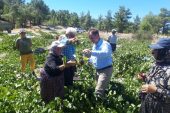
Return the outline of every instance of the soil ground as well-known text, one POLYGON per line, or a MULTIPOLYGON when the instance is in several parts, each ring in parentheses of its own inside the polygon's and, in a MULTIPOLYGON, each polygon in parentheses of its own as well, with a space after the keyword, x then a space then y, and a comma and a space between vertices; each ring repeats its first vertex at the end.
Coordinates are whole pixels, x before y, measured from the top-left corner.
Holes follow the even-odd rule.
MULTIPOLYGON (((61 26, 57 26, 55 29, 53 28, 54 29, 50 28, 52 29, 47 29, 47 27, 45 26, 40 26, 42 27, 36 26, 31 27, 33 28, 25 28, 26 31, 31 32, 34 34, 39 35, 41 35, 37 32, 41 31, 49 33, 50 32, 54 32, 52 31, 60 33, 65 31, 65 28, 61 26)), ((116 33, 117 37, 119 38, 132 39, 133 35, 132 33, 116 33)), ((111 32, 104 32, 100 31, 100 36, 105 39, 107 40, 107 39, 111 34, 111 32)), ((169 36, 161 35, 154 34, 153 37, 156 37, 153 39, 157 39, 161 37, 167 37, 169 36)), ((19 30, 21 29, 14 29, 13 28, 12 33, 15 34, 19 33, 19 30)))

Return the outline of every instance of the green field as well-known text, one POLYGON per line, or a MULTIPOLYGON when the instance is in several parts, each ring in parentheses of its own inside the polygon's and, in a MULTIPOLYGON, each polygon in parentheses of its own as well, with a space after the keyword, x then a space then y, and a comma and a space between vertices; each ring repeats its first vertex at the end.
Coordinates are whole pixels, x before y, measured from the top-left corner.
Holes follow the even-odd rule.
MULTIPOLYGON (((150 55, 150 51, 148 47, 151 41, 145 40, 140 40, 118 39, 118 48, 116 52, 113 56, 114 64, 114 70, 112 78, 109 87, 107 91, 107 98, 102 101, 95 98, 93 94, 94 92, 95 86, 93 78, 94 78, 94 69, 86 64, 81 67, 78 67, 76 75, 85 80, 83 81, 75 81, 74 86, 70 89, 65 88, 65 98, 61 104, 61 99, 57 98, 53 101, 47 105, 41 100, 40 93, 40 86, 39 81, 36 81, 36 79, 28 73, 24 75, 20 75, 19 55, 18 51, 14 51, 12 46, 14 41, 18 36, 9 36, 5 34, 0 34, 0 113, 63 113, 124 113, 137 113, 140 106, 140 102, 138 98, 138 93, 140 88, 141 82, 137 80, 136 76, 138 72, 143 72, 147 71, 153 59, 150 55)), ((33 49, 40 47, 46 47, 52 42, 54 38, 50 35, 42 32, 40 36, 36 36, 32 39, 33 45, 33 49)), ((88 47, 90 48, 91 46, 88 39, 86 34, 79 34, 78 37, 81 41, 81 45, 77 45, 77 60, 81 59, 81 50, 88 47)), ((36 70, 42 67, 48 52, 41 54, 35 55, 36 61, 36 70)), ((29 71, 29 69, 26 70, 29 71)))

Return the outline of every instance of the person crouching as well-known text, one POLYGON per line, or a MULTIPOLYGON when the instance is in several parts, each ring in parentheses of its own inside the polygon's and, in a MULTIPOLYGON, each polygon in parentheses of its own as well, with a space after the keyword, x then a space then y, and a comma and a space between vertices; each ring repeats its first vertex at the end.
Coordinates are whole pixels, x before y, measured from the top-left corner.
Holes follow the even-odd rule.
POLYGON ((48 103, 56 97, 64 98, 64 69, 66 66, 63 62, 61 52, 64 45, 57 41, 56 41, 51 44, 50 49, 49 55, 47 56, 44 67, 40 71, 41 78, 40 83, 40 92, 42 99, 45 103, 48 103))

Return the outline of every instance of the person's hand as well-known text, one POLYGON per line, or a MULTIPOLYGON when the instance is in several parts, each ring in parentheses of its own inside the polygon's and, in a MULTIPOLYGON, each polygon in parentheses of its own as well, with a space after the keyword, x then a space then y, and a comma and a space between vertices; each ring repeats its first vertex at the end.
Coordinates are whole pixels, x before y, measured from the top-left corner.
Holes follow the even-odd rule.
POLYGON ((82 65, 86 64, 85 63, 83 59, 81 59, 80 61, 79 59, 79 64, 82 65))
POLYGON ((84 56, 89 58, 91 55, 91 50, 89 49, 84 49, 83 52, 84 56))
POLYGON ((139 73, 137 76, 138 79, 140 80, 144 80, 146 76, 146 74, 144 73, 139 73))
POLYGON ((84 48, 83 53, 88 53, 92 51, 89 49, 85 49, 84 48))
POLYGON ((157 89, 157 87, 155 85, 151 84, 144 84, 146 85, 142 85, 141 90, 143 93, 155 93, 157 89))
POLYGON ((78 40, 75 38, 71 38, 70 40, 69 38, 69 43, 74 43, 78 40))
POLYGON ((66 67, 75 66, 76 65, 76 61, 73 61, 71 60, 66 63, 66 67))
POLYGON ((65 69, 65 65, 64 64, 59 66, 58 65, 59 70, 63 71, 65 69))

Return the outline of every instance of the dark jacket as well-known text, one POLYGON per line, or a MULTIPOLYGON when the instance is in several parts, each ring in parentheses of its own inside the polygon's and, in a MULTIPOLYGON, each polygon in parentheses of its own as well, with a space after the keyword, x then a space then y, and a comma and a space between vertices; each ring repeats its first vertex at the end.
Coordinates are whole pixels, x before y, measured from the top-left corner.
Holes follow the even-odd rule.
POLYGON ((52 77, 62 75, 60 74, 64 72, 60 70, 59 70, 58 66, 62 65, 63 64, 62 57, 63 56, 58 56, 54 54, 50 53, 47 58, 45 64, 44 69, 48 75, 52 77))

